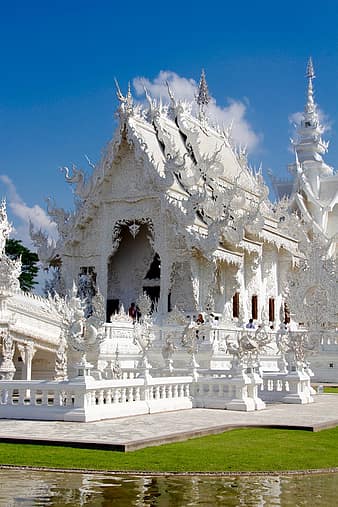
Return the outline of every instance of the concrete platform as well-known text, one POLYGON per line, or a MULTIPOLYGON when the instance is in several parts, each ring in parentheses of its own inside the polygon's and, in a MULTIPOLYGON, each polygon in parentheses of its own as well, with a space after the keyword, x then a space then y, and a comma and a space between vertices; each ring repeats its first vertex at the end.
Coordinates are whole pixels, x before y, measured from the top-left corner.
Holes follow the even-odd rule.
POLYGON ((115 450, 124 452, 165 443, 181 441, 195 437, 218 433, 237 428, 257 427, 295 429, 311 431, 317 431, 338 426, 338 396, 334 394, 322 394, 315 396, 314 404, 304 405, 290 405, 282 404, 268 405, 265 410, 257 412, 239 412, 226 410, 204 409, 190 409, 182 411, 163 413, 87 423, 15 420, 0 419, 0 442, 34 443, 54 445, 115 450))

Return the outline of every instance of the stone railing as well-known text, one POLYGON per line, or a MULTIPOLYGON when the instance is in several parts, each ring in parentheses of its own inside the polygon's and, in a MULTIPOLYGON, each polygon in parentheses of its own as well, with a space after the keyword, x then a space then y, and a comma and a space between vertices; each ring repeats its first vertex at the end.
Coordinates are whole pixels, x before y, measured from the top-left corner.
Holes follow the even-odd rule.
POLYGON ((233 376, 229 375, 224 376, 212 376, 213 372, 210 370, 210 376, 200 376, 197 383, 193 384, 193 398, 195 407, 224 409, 246 411, 260 410, 265 408, 265 403, 259 398, 259 388, 262 382, 262 378, 249 367, 233 376))
POLYGON ((273 372, 269 373, 263 373, 263 383, 260 391, 260 395, 264 401, 269 403, 276 402, 281 402, 289 393, 289 385, 286 374, 282 374, 278 372, 273 372))
POLYGON ((333 351, 337 352, 338 350, 338 332, 329 331, 322 335, 320 342, 321 348, 324 351, 333 351))
POLYGON ((0 418, 78 421, 83 422, 106 419, 131 415, 136 415, 191 408, 190 385, 192 381, 192 377, 151 378, 146 381, 142 378, 126 380, 109 380, 97 381, 90 377, 79 377, 69 381, 60 382, 34 381, 0 381, 0 418))
POLYGON ((296 370, 290 373, 271 372, 267 373, 263 373, 263 383, 258 394, 264 401, 269 403, 278 402, 297 404, 307 404, 313 402, 313 390, 310 383, 310 376, 303 370, 296 370))
POLYGON ((313 401, 309 375, 303 369, 288 373, 264 373, 263 378, 252 368, 247 367, 221 375, 213 376, 212 370, 205 372, 194 381, 191 376, 177 377, 152 377, 148 374, 143 377, 128 379, 104 380, 95 380, 92 376, 77 377, 69 381, 0 381, 0 418, 15 419, 32 419, 86 422, 120 417, 186 409, 194 407, 249 411, 265 409, 265 402, 276 402, 306 404, 313 401))

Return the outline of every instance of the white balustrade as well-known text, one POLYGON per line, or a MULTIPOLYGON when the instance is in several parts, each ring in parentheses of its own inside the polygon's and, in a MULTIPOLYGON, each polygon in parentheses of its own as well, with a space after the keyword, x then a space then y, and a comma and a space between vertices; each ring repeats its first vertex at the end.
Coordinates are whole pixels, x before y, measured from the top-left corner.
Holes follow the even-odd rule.
POLYGON ((264 401, 272 403, 275 402, 302 404, 312 403, 313 399, 312 395, 313 391, 311 387, 309 375, 303 370, 296 370, 289 373, 271 372, 267 373, 263 373, 263 382, 259 394, 264 401))
POLYGON ((70 381, 57 382, 37 381, 0 381, 0 418, 14 418, 51 420, 90 421, 117 417, 191 408, 192 404, 189 392, 189 385, 192 381, 191 377, 152 378, 148 381, 142 378, 123 380, 107 380, 97 381, 90 377, 79 377, 70 381))
MULTIPOLYGON (((225 409, 245 411, 260 410, 265 408, 265 404, 258 396, 258 388, 261 382, 261 378, 255 374, 247 374, 242 372, 233 377, 227 376, 218 377, 210 376, 199 377, 198 382, 193 385, 193 398, 195 407, 225 409)), ((214 372, 210 371, 211 375, 214 372)))
POLYGON ((0 381, 0 418, 9 418, 78 421, 91 421, 133 415, 179 410, 195 407, 216 408, 235 410, 259 410, 265 407, 264 402, 309 403, 313 401, 309 375, 304 371, 264 373, 262 378, 250 368, 233 376, 229 374, 209 371, 209 376, 201 375, 195 383, 191 376, 179 377, 154 377, 108 380, 96 380, 91 377, 78 377, 69 381, 0 381))

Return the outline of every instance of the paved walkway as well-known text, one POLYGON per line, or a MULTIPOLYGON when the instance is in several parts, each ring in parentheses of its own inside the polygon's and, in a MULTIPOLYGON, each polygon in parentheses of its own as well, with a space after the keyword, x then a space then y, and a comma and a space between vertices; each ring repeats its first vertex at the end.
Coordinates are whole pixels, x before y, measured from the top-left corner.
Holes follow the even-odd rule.
POLYGON ((230 429, 242 427, 274 427, 315 431, 338 426, 338 395, 322 394, 315 396, 314 404, 306 405, 292 405, 282 404, 268 405, 265 410, 246 413, 226 410, 196 409, 116 419, 97 422, 83 423, 51 421, 32 421, 0 419, 0 441, 12 441, 30 443, 38 443, 109 449, 124 451, 129 451, 153 445, 184 440, 195 436, 199 436, 222 432, 230 429))

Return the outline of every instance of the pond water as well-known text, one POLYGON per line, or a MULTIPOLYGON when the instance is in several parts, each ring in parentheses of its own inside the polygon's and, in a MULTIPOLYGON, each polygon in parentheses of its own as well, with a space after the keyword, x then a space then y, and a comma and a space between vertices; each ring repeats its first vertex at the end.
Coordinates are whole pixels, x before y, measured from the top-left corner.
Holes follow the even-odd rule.
POLYGON ((169 507, 217 506, 271 507, 280 506, 291 507, 308 506, 325 507, 338 505, 338 474, 329 474, 298 476, 261 476, 239 477, 181 476, 153 477, 98 474, 49 472, 22 470, 0 470, 0 507, 29 506, 79 506, 108 507, 112 505, 119 507, 154 507, 158 506, 169 507))

